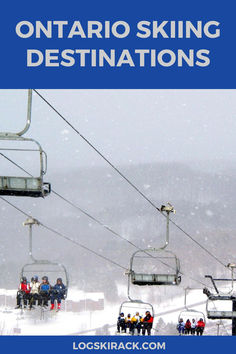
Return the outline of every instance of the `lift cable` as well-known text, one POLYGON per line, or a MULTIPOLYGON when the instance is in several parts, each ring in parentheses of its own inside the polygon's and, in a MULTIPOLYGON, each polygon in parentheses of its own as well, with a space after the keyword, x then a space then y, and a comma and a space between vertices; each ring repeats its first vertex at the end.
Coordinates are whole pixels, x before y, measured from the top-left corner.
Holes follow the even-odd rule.
MULTIPOLYGON (((48 230, 69 241, 86 250, 111 263, 121 268, 126 271, 128 269, 127 268, 108 258, 82 244, 68 237, 48 226, 42 223, 38 220, 40 225, 48 230)), ((14 204, 10 202, 4 198, 0 196, 0 200, 1 199, 8 204, 21 213, 27 217, 32 218, 32 215, 29 214, 25 212, 14 204)), ((202 285, 207 286, 204 283, 187 275, 181 272, 181 274, 198 283, 202 285)))
MULTIPOLYGON (((70 205, 78 210, 85 215, 98 224, 112 233, 116 236, 126 241, 131 245, 136 248, 140 250, 143 250, 134 244, 134 243, 118 233, 112 229, 107 225, 97 219, 86 211, 81 208, 60 194, 56 191, 52 189, 51 192, 63 200, 70 205)), ((6 159, 17 167, 28 175, 32 177, 34 176, 31 174, 21 166, 11 159, 4 154, 2 153, 0 153, 0 155, 6 159)))
MULTIPOLYGON (((103 255, 78 242, 63 234, 44 224, 39 221, 39 224, 43 227, 49 231, 50 231, 60 237, 88 251, 105 260, 115 265, 124 270, 127 270, 127 268, 123 266, 103 255)), ((32 218, 32 215, 28 214, 18 207, 4 198, 0 196, 0 200, 1 199, 8 204, 27 217, 32 218)))
MULTIPOLYGON (((85 215, 95 222, 110 232, 114 235, 127 242, 134 247, 142 252, 142 248, 139 247, 129 240, 115 231, 110 227, 99 220, 97 219, 86 211, 81 208, 60 194, 56 191, 52 189, 51 192, 74 208, 78 210, 85 215)), ((1 152, 0 155, 6 159, 10 162, 28 175, 32 177, 34 176, 31 174, 21 166, 1 152)), ((173 269, 170 265, 162 261, 158 260, 160 262, 164 265, 173 269)))
MULTIPOLYGON (((142 250, 142 249, 127 239, 123 236, 119 234, 108 226, 104 224, 99 220, 97 219, 81 208, 73 203, 69 200, 54 190, 51 192, 63 200, 67 203, 75 208, 101 226, 112 233, 130 244, 137 249, 142 250)), ((30 176, 32 176, 31 174, 18 164, 14 161, 1 152, 0 155, 2 156, 17 167, 30 176)), ((185 275, 181 270, 179 273, 184 276, 188 277, 189 279, 199 283, 200 284, 204 286, 208 286, 206 284, 187 275, 185 275)), ((160 260, 158 260, 159 262, 168 267, 174 270, 175 270, 173 267, 166 263, 160 260)))
MULTIPOLYGON (((77 133, 95 152, 113 168, 130 186, 134 189, 153 207, 162 215, 166 218, 167 217, 154 203, 131 181, 109 160, 91 143, 88 139, 63 116, 50 102, 35 89, 32 90, 49 106, 49 107, 77 133)), ((171 219, 168 220, 178 229, 189 238, 202 249, 210 256, 216 260, 220 264, 228 269, 226 265, 217 257, 212 253, 205 247, 196 240, 187 232, 180 226, 177 224, 171 219)))

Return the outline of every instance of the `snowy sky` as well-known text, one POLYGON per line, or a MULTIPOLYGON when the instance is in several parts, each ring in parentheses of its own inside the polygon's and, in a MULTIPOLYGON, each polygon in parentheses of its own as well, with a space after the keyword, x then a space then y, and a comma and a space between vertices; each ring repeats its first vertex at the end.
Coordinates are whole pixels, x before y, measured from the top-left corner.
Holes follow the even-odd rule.
MULTIPOLYGON (((44 96, 101 151, 116 164, 136 164, 143 162, 180 161, 188 162, 213 160, 217 163, 222 160, 236 161, 236 90, 39 90, 44 96)), ((54 169, 77 166, 103 165, 103 161, 34 93, 33 99, 32 118, 32 126, 27 135, 40 141, 43 147, 47 151, 51 165, 54 169)), ((20 130, 25 123, 27 90, 0 90, 0 130, 20 130)))
MULTIPOLYGON (((198 169, 202 162, 204 168, 219 170, 227 160, 234 169, 236 158, 236 90, 57 90, 40 90, 41 94, 46 98, 87 138, 108 158, 116 165, 136 165, 140 163, 171 162, 183 162, 198 169)), ((45 181, 51 181, 53 189, 57 190, 86 210, 97 215, 103 222, 129 237, 135 237, 145 231, 143 238, 151 241, 157 230, 163 230, 163 226, 154 209, 143 200, 139 201, 137 193, 112 171, 104 177, 102 172, 90 177, 90 171, 73 174, 72 170, 85 166, 108 166, 105 162, 34 93, 32 112, 32 124, 27 136, 38 140, 48 155, 48 170, 45 181), (117 211, 124 211, 127 207, 132 206, 123 221, 123 214, 117 215, 117 211), (112 189, 111 196, 107 191, 112 189)), ((40 220, 76 239, 86 238, 86 245, 93 248, 95 239, 104 241, 105 253, 109 258, 113 240, 108 232, 104 236, 104 230, 91 222, 88 218, 59 200, 54 194, 47 198, 38 200, 16 198, 11 201, 40 220)), ((226 180, 222 178, 220 193, 207 184, 209 179, 198 182, 196 174, 195 183, 192 179, 186 184, 167 182, 166 189, 158 190, 159 181, 152 181, 153 185, 147 192, 161 202, 178 200, 179 186, 181 196, 185 195, 190 206, 195 205, 195 198, 200 204, 199 192, 206 196, 206 204, 210 202, 216 206, 217 215, 227 217, 228 211, 222 212, 217 206, 225 202, 226 195, 230 210, 234 210, 234 199, 231 192, 234 185, 231 178, 229 188, 226 180), (199 190, 199 182, 203 189, 199 190)), ((0 90, 0 131, 20 131, 25 123, 27 100, 27 90, 0 90)), ((13 247, 22 257, 26 258, 27 238, 23 237, 25 231, 21 225, 24 220, 23 216, 1 202, 2 214, 1 223, 2 235, 5 239, 0 248, 5 261, 12 252, 12 244, 9 235, 14 235, 15 243, 13 247)), ((48 236, 53 248, 56 241, 58 251, 62 249, 66 257, 61 260, 72 268, 72 262, 77 256, 77 251, 80 255, 85 251, 74 248, 64 240, 59 241, 57 236, 42 232, 37 251, 40 252, 48 236)), ((196 217, 193 213, 186 222, 186 214, 196 210, 184 210, 185 203, 178 208, 178 203, 173 203, 179 211, 175 220, 180 224, 189 223, 188 231, 192 226, 194 237, 199 227, 193 222, 196 217)), ((214 228, 219 225, 223 228, 228 228, 229 224, 228 219, 214 218, 214 224, 208 223, 213 214, 210 209, 207 221, 200 213, 197 220, 202 220, 207 231, 211 229, 215 241, 214 228)), ((146 183, 150 176, 145 175, 146 168, 138 168, 140 175, 131 175, 131 179, 142 188, 149 188, 146 183)), ((21 163, 18 156, 14 157, 14 151, 10 157, 28 171, 36 162, 29 158, 27 162, 30 166, 21 163)), ((1 158, 1 170, 5 169, 1 158)), ((138 242, 143 243, 142 238, 137 238, 138 242)), ((83 257, 87 263, 87 253, 83 257)), ((193 250, 200 251, 195 245, 193 250)), ((189 245, 184 238, 184 245, 189 245)), ((11 273, 17 278, 18 273, 11 273)), ((50 247, 45 251, 50 253, 50 247)), ((98 260, 103 265, 104 260, 98 260)), ((221 256, 222 250, 217 251, 221 256)), ((126 258, 128 264, 129 254, 126 258)))

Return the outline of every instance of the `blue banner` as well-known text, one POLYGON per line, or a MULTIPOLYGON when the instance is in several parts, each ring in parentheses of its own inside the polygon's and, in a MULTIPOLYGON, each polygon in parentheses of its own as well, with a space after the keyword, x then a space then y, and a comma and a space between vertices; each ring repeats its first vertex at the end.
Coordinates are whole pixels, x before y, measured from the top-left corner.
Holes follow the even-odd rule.
POLYGON ((137 337, 136 338, 128 336, 129 337, 103 336, 83 336, 75 337, 67 336, 63 337, 57 336, 47 336, 43 337, 37 336, 18 336, 14 337, 6 336, 1 338, 1 351, 21 354, 32 350, 34 354, 49 353, 59 353, 57 354, 73 353, 104 352, 130 352, 134 351, 151 352, 161 352, 171 354, 188 351, 192 354, 205 353, 214 351, 214 354, 221 354, 226 350, 230 350, 230 346, 234 347, 236 343, 236 339, 233 337, 183 337, 167 336, 137 337))
POLYGON ((235 58, 236 54, 235 35, 235 1, 230 1, 206 1, 190 2, 184 0, 180 2, 172 1, 165 2, 149 1, 140 1, 130 2, 122 0, 118 2, 104 1, 95 2, 67 1, 51 1, 43 2, 6 2, 1 5, 0 37, 1 45, 0 67, 1 73, 1 88, 118 88, 236 88, 235 58))

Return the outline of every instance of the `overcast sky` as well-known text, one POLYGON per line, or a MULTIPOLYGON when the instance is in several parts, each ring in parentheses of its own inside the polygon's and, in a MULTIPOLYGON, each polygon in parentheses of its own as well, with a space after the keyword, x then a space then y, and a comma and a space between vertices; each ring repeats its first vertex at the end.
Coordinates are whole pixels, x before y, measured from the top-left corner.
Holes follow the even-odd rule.
MULTIPOLYGON (((177 161, 193 163, 198 160, 206 161, 213 160, 219 161, 223 160, 236 161, 236 90, 39 90, 45 97, 100 150, 116 164, 135 164, 149 162, 177 161)), ((61 168, 70 168, 74 166, 87 166, 104 164, 103 162, 80 137, 67 126, 38 96, 33 94, 32 125, 27 135, 38 140, 49 155, 49 163, 54 169, 61 168)), ((0 130, 20 130, 25 123, 27 90, 0 90, 0 130)))
MULTIPOLYGON (((43 95, 87 138, 107 157, 116 165, 136 165, 140 163, 171 162, 185 162, 191 167, 200 167, 199 160, 219 172, 226 159, 234 168, 236 160, 236 90, 213 90, 209 91, 189 90, 39 90, 43 95)), ((82 181, 83 176, 89 180, 90 172, 72 174, 71 170, 86 166, 106 166, 105 162, 56 114, 34 93, 32 112, 32 125, 26 136, 37 139, 48 154, 48 171, 44 181, 52 182, 52 187, 89 212, 94 213, 105 223, 130 237, 142 228, 144 220, 149 220, 142 239, 148 240, 158 231, 163 230, 163 226, 155 210, 144 201, 136 203, 138 197, 135 191, 111 171, 111 175, 95 172, 90 181, 82 181), (117 204, 124 210, 130 207, 129 214, 120 223, 117 204), (111 176, 115 193, 108 193, 111 176)), ((85 245, 93 245, 94 239, 101 232, 102 240, 108 242, 105 254, 110 257, 109 247, 113 247, 113 240, 108 232, 106 234, 86 217, 51 194, 51 196, 44 199, 23 198, 8 198, 14 203, 40 220, 76 239, 80 240, 81 235, 89 235, 85 245)), ((185 203, 181 204, 181 210, 176 204, 179 187, 186 195, 191 207, 195 204, 195 194, 204 193, 215 203, 224 203, 225 191, 229 187, 223 178, 219 195, 212 194, 208 184, 209 179, 200 181, 201 192, 195 180, 192 192, 192 180, 185 185, 181 182, 166 184, 164 191, 158 192, 158 181, 153 182, 153 186, 146 191, 145 186, 150 177, 145 174, 146 168, 142 166, 137 181, 140 188, 157 200, 157 206, 170 199, 177 208, 178 212, 175 220, 181 225, 185 225, 185 203)), ((25 123, 27 100, 27 90, 0 90, 0 131, 21 130, 25 123)), ((19 248, 22 256, 27 257, 27 241, 22 223, 25 217, 1 201, 2 217, 1 222, 2 236, 6 240, 0 244, 1 255, 8 260, 8 254, 12 254, 12 243, 8 241, 9 235, 14 235, 16 241, 13 251, 19 248)), ((51 248, 57 243, 57 252, 64 248, 60 245, 65 245, 75 257, 79 251, 63 240, 59 240, 49 232, 43 233, 40 228, 38 232, 49 239, 51 248)), ((29 166, 22 163, 21 158, 23 153, 14 157, 14 151, 11 158, 27 170, 36 164, 34 160, 28 159, 29 166)), ((193 222, 188 225, 187 232, 192 226, 194 238, 199 236, 193 222)), ((228 227, 227 219, 220 219, 219 224, 221 228, 228 227)), ((187 220, 194 220, 196 209, 189 209, 187 213, 192 213, 187 220)), ((210 226, 215 237, 214 227, 202 219, 207 231, 210 226)), ((229 210, 234 210, 233 197, 226 201, 231 206, 229 210)), ((135 175, 130 174, 130 179, 136 183, 135 175)), ((0 161, 2 172, 4 167, 3 157, 0 161)), ((227 215, 226 210, 220 214, 227 215)), ((64 263, 71 264, 63 258, 64 263)), ((221 254, 222 250, 216 250, 221 254)), ((127 265, 129 257, 127 253, 127 265)))

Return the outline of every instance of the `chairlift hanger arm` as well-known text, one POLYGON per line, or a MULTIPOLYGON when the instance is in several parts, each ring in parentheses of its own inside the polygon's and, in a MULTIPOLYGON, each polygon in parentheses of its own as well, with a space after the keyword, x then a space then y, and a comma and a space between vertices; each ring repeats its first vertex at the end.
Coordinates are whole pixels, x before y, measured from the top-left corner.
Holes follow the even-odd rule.
POLYGON ((162 205, 159 211, 166 216, 166 237, 165 244, 159 248, 164 250, 168 245, 169 243, 169 231, 170 215, 171 212, 175 213, 174 207, 168 202, 167 205, 168 206, 162 205), (164 213, 165 211, 166 215, 164 213))
POLYGON ((214 288, 218 295, 219 293, 219 291, 212 276, 210 275, 205 275, 205 278, 209 278, 212 282, 214 288))
POLYGON ((25 127, 20 131, 16 133, 8 132, 2 132, 0 133, 0 137, 7 136, 17 136, 19 137, 23 135, 27 132, 29 128, 31 123, 31 119, 32 103, 32 89, 28 89, 28 95, 27 112, 27 117, 25 127))

